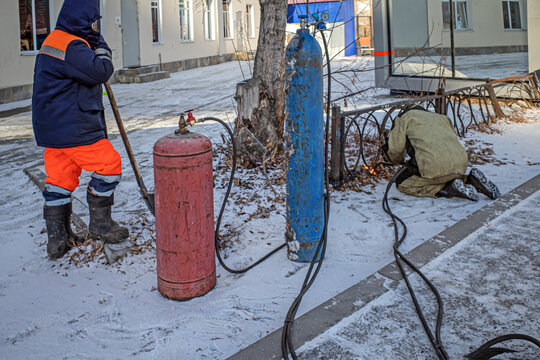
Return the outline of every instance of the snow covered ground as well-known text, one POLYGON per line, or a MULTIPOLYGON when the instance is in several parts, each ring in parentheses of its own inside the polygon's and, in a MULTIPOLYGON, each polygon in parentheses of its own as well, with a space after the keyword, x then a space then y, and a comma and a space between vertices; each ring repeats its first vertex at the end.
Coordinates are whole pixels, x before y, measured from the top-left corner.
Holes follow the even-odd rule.
MULTIPOLYGON (((103 254, 89 261, 69 262, 75 253, 84 255, 82 249, 76 249, 58 262, 47 261, 41 193, 22 171, 26 167, 42 168, 42 150, 36 147, 31 135, 30 114, 25 113, 0 120, 3 137, 12 139, 0 142, 0 182, 3 192, 0 202, 0 227, 4 233, 0 240, 0 317, 0 358, 83 359, 150 358, 223 359, 281 326, 286 312, 302 283, 307 265, 288 261, 284 249, 245 275, 231 275, 218 266, 217 287, 205 296, 186 302, 177 302, 165 299, 157 291, 155 256, 153 251, 154 221, 141 199, 122 144, 109 109, 107 115, 112 142, 123 158, 124 177, 117 190, 113 217, 128 225, 136 243, 151 249, 139 254, 130 254, 120 264, 106 265, 103 254)), ((153 188, 152 146, 158 139, 173 131, 180 110, 200 107, 194 114, 198 117, 210 115, 232 120, 234 116, 233 100, 234 84, 243 78, 238 63, 230 63, 172 74, 171 78, 148 84, 113 86, 135 153, 148 187, 153 188)), ((322 270, 300 309, 299 315, 361 280, 391 260, 392 228, 380 205, 385 183, 361 191, 334 192, 332 199, 327 256, 322 270)), ((284 203, 272 201, 277 197, 256 170, 241 170, 238 175, 245 183, 235 187, 223 221, 223 232, 233 239, 233 247, 225 251, 229 266, 240 267, 249 264, 284 241, 284 203)), ((492 148, 495 161, 479 167, 506 193, 540 171, 540 110, 529 110, 523 123, 499 123, 501 134, 470 133, 463 141, 473 140, 475 144, 492 148)), ((389 197, 401 200, 393 202, 392 209, 403 216, 409 227, 409 236, 402 250, 410 249, 490 202, 485 196, 477 203, 459 199, 443 200, 407 197, 393 189, 389 197)), ((218 124, 196 125, 195 130, 220 143, 222 130, 218 124)), ((216 214, 224 193, 222 183, 227 174, 220 173, 215 191, 216 214)), ((90 176, 83 172, 80 186, 74 193, 74 197, 85 202, 85 189, 90 176)), ((359 86, 372 87, 372 73, 366 71, 358 80, 359 86)), ((379 91, 366 102, 385 102, 384 93, 379 91)), ((358 62, 355 66, 366 67, 371 60, 359 58, 342 62, 358 62)), ((249 63, 241 63, 244 74, 249 73, 249 63)), ((284 185, 275 185, 276 191, 283 195, 284 185)), ((270 178, 279 179, 279 172, 270 172, 270 178)), ((78 213, 85 208, 75 200, 78 213)), ((335 92, 344 91, 336 84, 335 92)))
MULTIPOLYGON (((537 237, 540 230, 540 191, 535 191, 531 196, 470 235, 421 269, 439 290, 443 301, 444 315, 441 332, 441 340, 451 359, 463 359, 465 355, 490 339, 503 334, 516 333, 527 334, 536 338, 540 335, 538 326, 540 289, 538 283, 540 276, 539 258, 540 244, 537 237)), ((403 280, 398 287, 390 290, 338 324, 298 349, 300 359, 312 360, 319 359, 365 360, 376 359, 435 359, 435 354, 418 318, 403 280)), ((415 274, 410 278, 428 322, 433 330, 436 317, 435 299, 426 286, 415 274)), ((520 352, 498 356, 493 359, 539 359, 540 349, 526 341, 508 341, 495 346, 510 348, 520 352)))

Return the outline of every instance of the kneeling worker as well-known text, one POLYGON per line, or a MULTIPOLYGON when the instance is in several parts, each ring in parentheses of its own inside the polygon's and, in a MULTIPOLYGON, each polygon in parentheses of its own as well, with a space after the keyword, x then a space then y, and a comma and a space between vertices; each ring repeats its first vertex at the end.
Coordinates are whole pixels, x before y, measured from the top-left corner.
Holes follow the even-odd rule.
POLYGON ((47 176, 43 195, 45 199, 44 212, 48 237, 47 251, 50 259, 58 259, 65 254, 73 243, 82 241, 81 237, 73 233, 70 223, 71 209, 71 194, 78 185, 82 168, 93 172, 88 186, 87 197, 90 213, 89 234, 91 238, 113 243, 122 241, 129 236, 128 229, 117 224, 111 217, 114 190, 121 178, 121 158, 107 138, 102 99, 102 86, 113 73, 111 51, 97 29, 96 22, 100 18, 96 1, 80 0, 65 0, 58 17, 56 27, 45 40, 36 58, 33 93, 33 127, 37 145, 45 147, 44 160, 47 176))
POLYGON ((467 152, 459 142, 455 133, 450 119, 446 116, 427 111, 418 105, 408 110, 403 111, 396 119, 383 148, 391 162, 395 164, 403 164, 406 154, 410 157, 407 168, 396 180, 398 190, 408 195, 428 197, 460 197, 478 201, 479 197, 477 191, 492 199, 499 198, 500 192, 496 185, 489 181, 480 170, 474 168, 466 175, 468 160, 467 152))

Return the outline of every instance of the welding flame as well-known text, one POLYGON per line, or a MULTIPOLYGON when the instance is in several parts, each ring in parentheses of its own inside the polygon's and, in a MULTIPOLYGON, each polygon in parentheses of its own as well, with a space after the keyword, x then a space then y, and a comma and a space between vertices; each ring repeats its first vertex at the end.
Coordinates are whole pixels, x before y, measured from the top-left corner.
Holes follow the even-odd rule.
POLYGON ((373 168, 371 168, 364 164, 363 167, 364 165, 364 169, 365 169, 372 175, 378 176, 377 175, 377 174, 373 168))

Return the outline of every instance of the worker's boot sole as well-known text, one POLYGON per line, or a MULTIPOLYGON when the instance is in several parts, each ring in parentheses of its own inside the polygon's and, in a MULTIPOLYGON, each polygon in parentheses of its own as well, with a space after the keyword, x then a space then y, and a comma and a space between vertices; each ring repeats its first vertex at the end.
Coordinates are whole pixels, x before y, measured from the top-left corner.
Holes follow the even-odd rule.
POLYGON ((481 171, 476 168, 472 168, 467 178, 467 183, 471 185, 479 192, 494 200, 501 196, 499 189, 493 182, 489 181, 481 171))
POLYGON ((465 185, 462 180, 458 179, 457 179, 452 182, 453 193, 454 191, 455 195, 455 196, 465 198, 474 201, 478 201, 479 199, 478 193, 476 192, 475 188, 471 185, 465 185))

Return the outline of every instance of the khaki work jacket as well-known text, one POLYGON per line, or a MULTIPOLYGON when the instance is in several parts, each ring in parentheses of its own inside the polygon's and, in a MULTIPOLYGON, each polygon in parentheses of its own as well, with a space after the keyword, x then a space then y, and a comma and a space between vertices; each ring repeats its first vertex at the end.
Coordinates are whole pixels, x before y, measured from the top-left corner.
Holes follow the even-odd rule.
POLYGON ((400 117, 396 118, 393 130, 389 133, 388 146, 388 155, 394 164, 403 163, 406 152, 406 140, 409 139, 415 151, 415 157, 421 177, 431 179, 442 177, 453 174, 458 175, 465 175, 468 163, 468 156, 466 151, 459 142, 455 133, 450 119, 446 116, 422 110, 410 110, 400 117))

